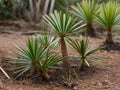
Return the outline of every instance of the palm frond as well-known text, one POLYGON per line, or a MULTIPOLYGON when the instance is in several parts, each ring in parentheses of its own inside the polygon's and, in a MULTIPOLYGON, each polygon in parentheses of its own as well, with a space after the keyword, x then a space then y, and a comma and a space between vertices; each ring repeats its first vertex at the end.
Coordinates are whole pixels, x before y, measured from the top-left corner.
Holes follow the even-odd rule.
POLYGON ((53 65, 57 64, 64 59, 58 55, 53 55, 55 56, 51 56, 46 59, 43 65, 43 69, 47 69, 52 67, 53 65))
POLYGON ((59 39, 57 39, 57 38, 53 36, 41 35, 37 35, 37 39, 38 37, 40 44, 43 46, 41 47, 49 48, 47 47, 52 48, 53 48, 57 46, 58 44, 59 39))
POLYGON ((47 23, 54 31, 55 33, 56 31, 56 35, 57 33, 60 37, 63 36, 63 37, 68 35, 69 34, 74 32, 80 29, 86 25, 81 23, 83 22, 81 21, 76 23, 76 19, 69 14, 70 13, 65 13, 54 11, 54 13, 53 13, 49 16, 47 15, 43 16, 43 17, 45 21, 45 23, 47 23))
POLYGON ((84 64, 85 63, 89 66, 90 66, 87 60, 88 60, 87 56, 88 57, 92 54, 101 49, 101 47, 99 46, 93 46, 93 47, 88 49, 89 39, 89 37, 88 37, 85 39, 81 36, 79 40, 73 40, 69 38, 67 40, 68 42, 72 47, 74 49, 80 54, 80 62, 83 62, 84 60, 84 64))
POLYGON ((117 27, 115 28, 119 28, 120 26, 120 7, 118 2, 113 1, 109 1, 109 2, 101 4, 100 13, 100 14, 95 17, 97 18, 96 21, 97 23, 106 28, 109 28, 107 27, 112 28, 110 27, 114 28, 117 27))
POLYGON ((97 3, 95 3, 95 0, 82 0, 82 2, 80 3, 75 4, 77 5, 72 6, 73 11, 71 12, 80 18, 82 20, 87 23, 91 23, 94 21, 95 17, 95 14, 96 16, 99 12, 99 7, 97 3))
POLYGON ((46 56, 47 52, 49 47, 50 46, 47 44, 51 43, 50 45, 53 46, 51 45, 55 46, 56 44, 57 43, 58 43, 56 39, 51 37, 44 37, 38 38, 37 36, 33 36, 31 37, 30 37, 26 39, 25 38, 25 42, 26 46, 20 45, 22 44, 17 44, 16 47, 18 51, 17 50, 14 54, 19 58, 10 58, 6 60, 6 62, 11 63, 15 65, 15 70, 14 74, 17 76, 13 79, 15 79, 19 77, 26 72, 33 68, 34 68, 40 71, 45 71, 54 65, 63 60, 59 55, 47 56, 47 59, 46 56), (48 47, 40 47, 43 46, 45 45, 43 44, 48 45, 48 47))

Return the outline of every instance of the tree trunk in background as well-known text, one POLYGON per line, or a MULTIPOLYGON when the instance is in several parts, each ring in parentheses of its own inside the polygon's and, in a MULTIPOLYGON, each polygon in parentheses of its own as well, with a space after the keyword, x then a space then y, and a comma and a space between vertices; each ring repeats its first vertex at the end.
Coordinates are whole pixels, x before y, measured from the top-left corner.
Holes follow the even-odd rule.
POLYGON ((112 32, 111 28, 108 28, 107 31, 107 37, 105 43, 108 44, 113 44, 114 43, 113 40, 112 36, 112 32))
POLYGON ((86 25, 87 29, 87 35, 91 37, 96 37, 96 34, 92 24, 89 23, 86 25))
POLYGON ((52 0, 51 2, 49 14, 53 12, 54 11, 55 1, 56 0, 52 0))
POLYGON ((48 12, 50 0, 44 0, 46 1, 44 5, 43 14, 46 14, 48 12))
POLYGON ((60 40, 61 44, 61 48, 62 56, 63 57, 65 58, 63 62, 63 66, 67 71, 68 73, 70 69, 70 64, 68 56, 67 47, 65 42, 64 37, 61 37, 61 42, 60 40))

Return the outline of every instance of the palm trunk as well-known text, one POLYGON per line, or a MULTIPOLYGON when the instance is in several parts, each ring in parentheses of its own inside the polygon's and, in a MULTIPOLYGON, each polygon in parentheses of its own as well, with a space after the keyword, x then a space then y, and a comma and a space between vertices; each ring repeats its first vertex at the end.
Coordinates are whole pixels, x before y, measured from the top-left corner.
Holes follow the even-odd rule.
POLYGON ((65 58, 63 62, 63 66, 68 72, 70 69, 70 64, 68 56, 67 48, 64 38, 65 37, 61 37, 61 47, 62 57, 64 57, 65 58))
POLYGON ((96 37, 96 34, 92 24, 88 23, 86 27, 87 27, 87 35, 92 37, 96 37))
POLYGON ((82 70, 84 70, 84 67, 85 61, 83 57, 82 60, 81 65, 79 69, 82 70))
POLYGON ((46 71, 41 71, 41 75, 44 79, 49 80, 50 78, 50 77, 46 71))
MULTIPOLYGON (((50 77, 46 71, 44 70, 38 69, 40 68, 34 68, 38 66, 36 65, 40 62, 34 62, 32 63, 34 67, 33 68, 32 70, 36 71, 36 70, 40 72, 41 75, 44 79, 49 80, 50 78, 50 77)), ((47 58, 47 57, 46 56, 46 58, 47 58)))
POLYGON ((113 44, 114 43, 113 40, 112 36, 112 32, 111 28, 108 28, 107 31, 107 35, 106 42, 104 43, 109 44, 113 44))

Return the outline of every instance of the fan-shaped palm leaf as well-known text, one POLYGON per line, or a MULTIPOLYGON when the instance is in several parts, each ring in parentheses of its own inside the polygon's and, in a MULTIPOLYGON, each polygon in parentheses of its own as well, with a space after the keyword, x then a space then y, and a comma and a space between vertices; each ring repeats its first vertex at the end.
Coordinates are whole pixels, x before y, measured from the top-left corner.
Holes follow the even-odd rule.
POLYGON ((100 9, 100 13, 101 14, 97 15, 97 20, 96 18, 97 24, 98 22, 101 26, 106 28, 107 32, 106 44, 107 43, 113 43, 112 33, 112 29, 116 29, 117 27, 117 30, 120 26, 120 7, 118 3, 119 2, 110 1, 106 3, 104 3, 102 4, 100 9))
POLYGON ((48 48, 53 48, 57 46, 58 44, 59 39, 57 39, 57 38, 53 36, 43 35, 37 35, 37 39, 38 37, 40 44, 43 46, 41 47, 48 48))
POLYGON ((99 9, 97 2, 96 4, 94 0, 81 0, 83 1, 79 4, 78 2, 75 6, 72 6, 73 11, 73 15, 74 14, 77 16, 87 24, 86 27, 87 25, 87 31, 88 35, 93 36, 95 36, 95 31, 93 27, 93 23, 95 19, 95 15, 99 13, 98 9, 99 11, 98 7, 99 9))
POLYGON ((68 40, 67 38, 68 43, 79 53, 81 57, 80 60, 81 64, 80 65, 82 66, 80 66, 83 70, 84 64, 85 63, 89 66, 90 66, 87 60, 88 60, 88 57, 92 54, 101 49, 101 47, 95 46, 92 47, 88 49, 89 39, 90 38, 83 39, 83 37, 79 37, 81 38, 78 40, 73 40, 69 38, 68 40))

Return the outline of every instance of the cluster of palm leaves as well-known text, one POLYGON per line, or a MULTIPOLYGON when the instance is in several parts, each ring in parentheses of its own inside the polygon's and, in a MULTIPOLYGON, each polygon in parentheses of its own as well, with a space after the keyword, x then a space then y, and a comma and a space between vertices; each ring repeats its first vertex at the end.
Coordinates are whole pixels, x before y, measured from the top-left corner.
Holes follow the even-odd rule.
POLYGON ((120 25, 120 4, 119 6, 118 2, 109 1, 111 2, 107 2, 105 5, 105 3, 101 4, 100 13, 100 14, 96 16, 96 22, 106 29, 107 30, 107 34, 106 43, 111 44, 113 43, 112 32, 113 29, 119 29, 120 25))
POLYGON ((111 1, 106 3, 102 3, 101 5, 95 4, 95 1, 93 0, 83 0, 81 3, 76 5, 77 6, 72 6, 73 11, 75 15, 77 15, 80 19, 80 21, 70 13, 66 13, 55 11, 49 15, 47 15, 47 14, 43 16, 44 22, 53 30, 51 31, 55 34, 52 37, 45 34, 43 35, 39 35, 30 37, 25 40, 26 47, 25 45, 25 47, 22 45, 18 44, 16 48, 19 51, 15 52, 16 58, 12 58, 8 60, 7 61, 7 62, 16 64, 15 70, 16 70, 15 74, 17 74, 16 79, 24 73, 32 69, 37 70, 43 78, 48 79, 50 78, 49 74, 47 72, 48 69, 54 67, 54 65, 57 65, 61 60, 63 64, 63 69, 64 67, 68 73, 71 69, 71 67, 70 62, 68 57, 69 55, 67 49, 67 41, 80 55, 80 63, 78 66, 79 69, 85 68, 84 67, 85 64, 89 66, 90 66, 88 61, 90 56, 97 51, 101 49, 101 47, 97 46, 96 46, 89 48, 88 49, 89 42, 89 38, 84 39, 83 37, 79 37, 81 38, 78 40, 74 40, 69 37, 70 35, 71 34, 78 31, 84 27, 86 26, 88 31, 88 34, 92 35, 94 35, 89 33, 93 31, 89 31, 92 30, 94 31, 93 25, 95 21, 96 22, 102 26, 106 28, 108 34, 107 36, 106 43, 113 43, 112 36, 112 30, 113 28, 117 28, 119 27, 120 19, 120 13, 119 8, 120 10, 119 4, 116 2, 111 1), (60 42, 62 57, 58 55, 53 54, 49 53, 51 52, 51 49, 55 48, 60 42))
POLYGON ((54 33, 56 33, 60 39, 61 48, 61 52, 63 57, 66 57, 64 61, 63 62, 63 66, 68 69, 70 69, 70 63, 68 59, 68 55, 67 48, 65 40, 65 37, 66 39, 68 35, 74 32, 75 32, 85 26, 85 24, 82 24, 82 21, 76 22, 76 18, 72 17, 69 13, 66 13, 54 11, 55 12, 50 15, 51 16, 46 15, 43 17, 44 19, 47 24, 48 25, 53 29, 54 33))
POLYGON ((97 2, 96 4, 94 0, 83 0, 80 4, 78 3, 74 6, 72 6, 73 12, 73 13, 86 23, 87 25, 86 24, 87 30, 87 34, 94 37, 95 35, 96 37, 95 31, 93 27, 93 24, 95 19, 95 15, 99 14, 98 8, 99 9, 97 2))
POLYGON ((64 13, 55 11, 54 13, 50 15, 51 16, 46 15, 43 17, 45 21, 45 23, 51 27, 54 33, 56 33, 60 39, 58 40, 60 40, 61 48, 62 57, 65 57, 63 63, 64 68, 68 70, 67 72, 69 72, 71 69, 70 60, 69 62, 67 47, 67 42, 77 51, 79 52, 80 56, 81 56, 80 61, 81 64, 79 65, 79 69, 84 68, 84 65, 85 63, 89 66, 88 60, 87 62, 89 56, 97 51, 101 49, 101 47, 98 47, 96 46, 89 49, 88 48, 89 38, 85 39, 82 38, 82 36, 79 40, 79 42, 77 41, 75 41, 69 38, 69 35, 74 32, 79 31, 79 29, 83 28, 83 27, 87 25, 82 23, 84 22, 82 21, 77 22, 76 19, 77 18, 75 18, 68 13, 64 13))
POLYGON ((46 79, 49 79, 49 76, 47 72, 48 69, 57 64, 64 59, 61 56, 57 55, 51 55, 47 54, 48 49, 51 47, 56 45, 56 43, 58 43, 55 39, 55 42, 53 38, 47 38, 47 40, 45 36, 45 39, 44 40, 46 41, 42 41, 40 40, 44 38, 44 37, 39 37, 39 38, 35 36, 31 36, 33 37, 28 38, 25 40, 26 46, 27 47, 21 46, 23 45, 18 44, 16 47, 18 51, 15 52, 15 55, 19 58, 11 58, 6 61, 10 63, 16 64, 15 70, 14 74, 15 72, 15 75, 18 75, 14 78, 16 79, 17 78, 26 72, 32 69, 33 71, 36 70, 42 75, 40 76, 46 79), (47 44, 50 43, 49 45, 47 44), (43 47, 44 46, 46 47, 43 47))
POLYGON ((80 54, 80 64, 78 66, 79 69, 84 69, 84 65, 87 64, 85 65, 90 66, 88 61, 91 54, 92 54, 101 49, 101 46, 94 46, 88 49, 89 41, 89 37, 85 38, 85 39, 81 36, 79 40, 75 39, 77 40, 74 40, 70 38, 68 38, 67 42, 68 40, 68 42, 72 47, 73 48, 80 54))
POLYGON ((74 14, 80 18, 80 20, 82 20, 88 25, 86 26, 88 35, 93 36, 95 36, 95 31, 93 25, 93 24, 97 22, 98 24, 107 30, 107 37, 105 42, 108 44, 112 44, 113 42, 112 34, 112 30, 117 28, 117 29, 119 28, 120 18, 120 6, 118 2, 116 1, 111 0, 105 3, 105 2, 102 3, 98 5, 95 1, 96 0, 82 0, 82 2, 80 3, 75 4, 77 5, 72 6, 73 11, 73 15, 74 14))
MULTIPOLYGON (((15 68, 16 72, 14 73, 17 74, 16 79, 24 73, 32 69, 32 70, 34 69, 40 72, 41 76, 46 79, 48 79, 50 78, 47 72, 48 69, 54 67, 54 65, 56 65, 61 61, 63 61, 63 67, 68 73, 71 69, 71 67, 70 62, 68 56, 67 46, 67 42, 69 42, 71 46, 72 46, 79 52, 82 57, 81 56, 80 62, 87 63, 88 66, 87 57, 90 55, 100 49, 100 48, 95 47, 88 50, 87 51, 89 41, 88 38, 85 40, 82 38, 80 38, 80 43, 76 42, 73 40, 69 38, 69 35, 74 32, 79 31, 79 29, 83 28, 86 24, 82 24, 84 23, 81 21, 77 22, 75 18, 68 13, 59 12, 55 11, 54 13, 49 16, 47 15, 44 16, 45 23, 50 26, 55 34, 55 36, 52 36, 52 37, 45 34, 43 35, 32 36, 32 37, 26 39, 25 41, 26 45, 25 47, 20 44, 19 43, 16 47, 18 51, 14 53, 19 58, 12 58, 7 60, 7 62, 17 64, 15 68), (61 51, 62 57, 58 55, 55 55, 50 53, 51 49, 56 47, 59 43, 60 41, 61 51), (59 38, 54 37, 57 35, 59 38)), ((82 67, 84 67, 83 65, 82 67)))

